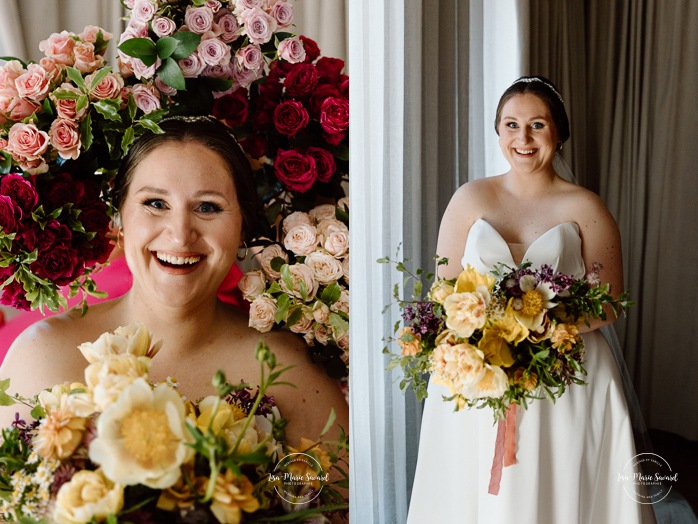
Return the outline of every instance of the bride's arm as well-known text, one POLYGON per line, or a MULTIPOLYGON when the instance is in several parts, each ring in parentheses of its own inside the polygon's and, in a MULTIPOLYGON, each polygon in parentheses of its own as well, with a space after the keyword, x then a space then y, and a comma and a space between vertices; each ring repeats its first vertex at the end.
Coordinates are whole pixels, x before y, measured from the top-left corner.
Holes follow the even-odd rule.
POLYGON ((469 230, 472 225, 479 216, 475 198, 473 184, 469 183, 460 187, 452 197, 442 218, 439 231, 437 246, 437 257, 448 259, 448 263, 439 267, 437 271, 439 276, 447 279, 456 278, 463 269, 461 263, 469 230))
MULTIPOLYGON (((601 283, 609 284, 611 293, 615 298, 623 292, 623 271, 621 241, 619 230, 615 220, 602 200, 595 193, 585 191, 583 197, 578 199, 579 203, 575 205, 576 220, 580 228, 580 233, 582 240, 582 252, 587 273, 591 272, 596 264, 600 264, 601 268, 598 272, 601 283)), ((604 310, 606 314, 606 320, 596 320, 590 319, 590 326, 582 325, 579 330, 584 332, 593 330, 607 324, 613 323, 617 318, 612 308, 608 305, 604 310)))

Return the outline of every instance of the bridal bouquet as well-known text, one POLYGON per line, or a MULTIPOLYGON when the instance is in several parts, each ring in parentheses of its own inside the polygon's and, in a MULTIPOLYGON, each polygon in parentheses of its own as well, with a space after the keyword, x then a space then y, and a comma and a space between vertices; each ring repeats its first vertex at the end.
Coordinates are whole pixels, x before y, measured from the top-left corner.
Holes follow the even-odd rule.
POLYGON ((159 130, 157 122, 163 116, 140 93, 148 87, 139 83, 125 88, 124 79, 105 64, 103 55, 112 35, 98 27, 88 26, 79 34, 66 32, 55 33, 39 44, 45 55, 38 63, 27 63, 11 58, 0 68, 0 287, 3 303, 19 309, 48 308, 54 312, 66 306, 66 298, 58 291, 61 286, 70 285, 69 295, 95 293, 95 286, 89 275, 100 264, 106 261, 112 248, 107 238, 110 222, 108 205, 102 199, 107 183, 116 172, 120 158, 136 137, 145 132, 159 130))
POLYGON ((187 400, 176 390, 176 380, 168 378, 166 383, 151 384, 148 374, 150 363, 159 348, 143 325, 135 324, 101 335, 97 341, 78 346, 89 363, 85 371, 85 383, 60 384, 29 399, 8 395, 9 380, 0 382, 0 403, 7 406, 19 401, 32 407, 32 421, 15 420, 10 428, 3 429, 0 453, 0 517, 15 522, 93 523, 208 522, 304 522, 313 517, 325 522, 324 515, 347 508, 342 497, 328 478, 328 472, 338 470, 338 453, 324 449, 320 443, 303 439, 297 450, 287 445, 282 434, 286 423, 266 391, 278 382, 283 372, 270 349, 260 342, 255 353, 261 369, 260 385, 254 392, 247 384, 229 385, 220 371, 212 381, 216 394, 195 402, 187 400))
MULTIPOLYGON (((501 265, 491 274, 481 274, 469 266, 455 279, 442 279, 426 274, 426 281, 433 281, 426 297, 422 296, 421 270, 412 275, 401 261, 396 268, 407 275, 406 281, 415 280, 414 295, 410 301, 401 299, 396 288, 394 295, 402 311, 403 326, 397 323, 391 341, 396 341, 401 349, 401 354, 391 354, 387 347, 383 350, 390 355, 389 370, 401 365, 405 375, 400 388, 411 387, 420 401, 428 395, 424 373, 431 374, 431 380, 448 388, 451 395, 444 400, 454 401, 456 411, 465 407, 492 408, 496 419, 502 420, 511 404, 526 408, 529 401, 547 396, 554 401, 562 395, 569 384, 584 384, 584 343, 579 334, 579 326, 593 318, 605 318, 604 306, 611 305, 617 314, 629 306, 627 292, 614 299, 608 286, 599 283, 597 269, 582 280, 554 271, 547 265, 533 269, 529 262, 514 268, 501 265)), ((392 262, 386 258, 380 262, 392 262)))
POLYGON ((251 302, 249 325, 262 332, 270 331, 274 325, 281 325, 304 337, 314 361, 322 363, 331 377, 340 378, 347 375, 349 343, 348 323, 349 317, 349 269, 348 199, 344 198, 336 206, 328 204, 317 206, 307 213, 298 211, 292 213, 283 220, 283 244, 272 244, 264 248, 258 256, 261 268, 244 274, 238 285, 245 298, 251 302))

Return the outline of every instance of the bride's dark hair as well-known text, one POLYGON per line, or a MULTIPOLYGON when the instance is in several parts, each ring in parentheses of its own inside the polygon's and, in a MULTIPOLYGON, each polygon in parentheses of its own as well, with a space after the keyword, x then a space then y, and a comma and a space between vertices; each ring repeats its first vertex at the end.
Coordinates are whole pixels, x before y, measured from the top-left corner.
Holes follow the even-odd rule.
POLYGON ((501 118, 501 112, 503 107, 513 96, 523 94, 532 94, 536 96, 546 103, 550 111, 552 119, 555 124, 559 140, 563 143, 568 140, 570 136, 569 121, 561 95, 551 81, 541 76, 525 76, 518 79, 502 94, 497 108, 495 122, 495 131, 499 134, 498 128, 501 118))
POLYGON ((194 116, 196 117, 178 116, 163 120, 159 124, 163 134, 147 133, 135 141, 122 161, 112 189, 112 205, 119 211, 128 192, 135 168, 148 154, 163 144, 193 142, 204 146, 219 155, 227 165, 232 177, 238 202, 243 220, 243 233, 246 240, 252 240, 255 236, 261 215, 261 204, 257 192, 250 164, 243 150, 229 130, 223 123, 212 117, 194 116))

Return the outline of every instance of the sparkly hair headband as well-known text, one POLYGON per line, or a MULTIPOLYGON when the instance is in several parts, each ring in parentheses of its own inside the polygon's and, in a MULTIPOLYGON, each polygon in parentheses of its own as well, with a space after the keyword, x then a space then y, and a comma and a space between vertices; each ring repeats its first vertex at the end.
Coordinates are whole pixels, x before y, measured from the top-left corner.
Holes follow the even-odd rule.
POLYGON ((564 102, 559 92, 549 83, 544 81, 537 77, 521 77, 511 84, 514 85, 520 83, 525 83, 538 82, 543 84, 549 88, 557 97, 560 101, 560 102, 564 104, 564 102))
POLYGON ((222 125, 226 130, 230 138, 239 146, 240 146, 236 136, 235 136, 230 128, 217 118, 209 115, 176 115, 161 119, 160 123, 170 122, 201 123, 217 123, 222 125))

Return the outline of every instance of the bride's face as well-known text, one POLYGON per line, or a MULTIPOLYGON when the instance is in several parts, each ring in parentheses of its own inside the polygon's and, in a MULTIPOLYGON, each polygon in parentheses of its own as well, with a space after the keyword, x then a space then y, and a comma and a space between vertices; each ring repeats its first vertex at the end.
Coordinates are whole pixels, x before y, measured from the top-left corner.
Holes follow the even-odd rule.
POLYGON ((124 251, 134 279, 134 290, 143 291, 164 305, 174 306, 200 303, 216 296, 218 287, 234 263, 241 238, 242 218, 229 167, 218 154, 196 142, 163 144, 148 154, 136 167, 120 213, 124 236, 124 251))
POLYGON ((499 126, 500 146, 505 157, 513 169, 522 172, 533 172, 541 170, 552 169, 552 163, 558 144, 558 134, 548 106, 543 100, 532 94, 520 94, 512 97, 502 108, 499 126))

